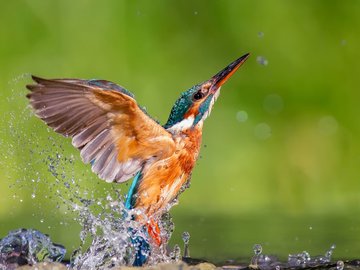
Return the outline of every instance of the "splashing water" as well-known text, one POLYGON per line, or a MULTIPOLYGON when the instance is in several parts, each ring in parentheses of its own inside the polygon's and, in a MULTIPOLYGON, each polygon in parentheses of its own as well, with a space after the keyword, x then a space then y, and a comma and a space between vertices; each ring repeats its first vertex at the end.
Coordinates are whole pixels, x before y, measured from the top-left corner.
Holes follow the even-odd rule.
MULTIPOLYGON (((162 216, 159 225, 161 229, 163 239, 165 244, 159 248, 150 247, 150 251, 141 247, 143 243, 138 239, 144 239, 148 242, 148 236, 141 225, 130 218, 135 214, 134 210, 127 210, 124 205, 125 199, 117 189, 109 190, 106 196, 97 198, 94 191, 87 190, 83 190, 73 177, 68 178, 62 163, 70 160, 63 154, 55 154, 56 158, 52 157, 48 157, 48 161, 49 170, 55 178, 55 183, 59 184, 65 187, 65 191, 57 188, 55 192, 58 197, 67 208, 76 215, 75 219, 82 227, 80 234, 80 247, 74 251, 71 257, 71 266, 75 269, 106 269, 118 266, 129 265, 134 265, 135 257, 139 249, 143 256, 147 257, 149 252, 152 254, 147 260, 147 264, 152 264, 177 260, 178 256, 172 257, 167 255, 165 248, 166 243, 170 238, 175 227, 168 212, 162 216)), ((137 212, 137 215, 142 214, 137 212)))
POLYGON ((339 270, 343 270, 344 268, 344 262, 340 260, 341 261, 337 261, 337 264, 336 269, 339 270))
POLYGON ((180 245, 175 244, 173 250, 174 251, 171 251, 169 255, 172 260, 176 262, 180 261, 182 260, 181 255, 181 250, 179 246, 180 245))
MULTIPOLYGON (((81 246, 73 252, 71 265, 75 269, 106 269, 117 266, 128 265, 134 265, 135 257, 141 243, 137 239, 148 239, 148 235, 144 231, 142 226, 137 222, 131 219, 132 211, 124 208, 124 200, 118 192, 115 200, 108 194, 106 201, 102 200, 94 201, 87 201, 85 205, 74 204, 72 208, 79 212, 78 222, 84 226, 80 234, 81 246), (97 205, 101 212, 95 215, 94 212, 98 212, 99 209, 95 210, 90 207, 97 205), (87 240, 91 241, 90 247, 84 250, 87 240)), ((151 255, 146 264, 153 264, 161 262, 170 262, 176 260, 180 260, 178 256, 172 257, 172 255, 168 255, 164 247, 158 248, 151 248, 151 255)), ((161 231, 166 233, 165 237, 169 239, 171 235, 171 228, 173 231, 173 224, 167 212, 160 221, 161 231)), ((146 253, 147 250, 141 249, 141 252, 146 253)), ((147 253, 142 255, 148 256, 147 253)))
MULTIPOLYGON (((304 268, 324 266, 331 262, 331 257, 336 246, 333 244, 328 251, 326 251, 325 255, 310 256, 310 254, 306 251, 296 254, 289 254, 287 262, 281 262, 276 256, 270 255, 262 254, 262 246, 259 244, 255 244, 253 248, 255 255, 251 258, 250 268, 256 269, 267 270, 273 270, 271 269, 279 270, 285 268, 300 269, 304 268)), ((336 269, 341 269, 344 267, 344 263, 342 261, 338 261, 336 269)))
POLYGON ((266 255, 262 254, 262 246, 259 244, 255 244, 253 248, 254 254, 255 254, 252 258, 250 264, 250 268, 269 269, 273 269, 278 265, 273 263, 276 262, 277 262, 277 258, 274 256, 266 255))
POLYGON ((189 232, 183 232, 182 237, 182 239, 184 243, 184 253, 183 257, 185 258, 189 258, 190 256, 189 246, 190 234, 189 232))
MULTIPOLYGON (((140 239, 147 241, 149 237, 143 227, 131 218, 135 213, 131 210, 125 209, 124 204, 125 198, 120 193, 119 185, 108 184, 102 190, 88 185, 97 185, 99 181, 89 168, 79 174, 78 166, 83 166, 78 155, 72 153, 68 150, 62 144, 63 140, 61 136, 55 135, 48 128, 47 141, 40 141, 44 137, 30 131, 34 128, 27 128, 32 122, 32 114, 25 104, 14 106, 17 111, 11 111, 1 117, 11 128, 4 129, 0 132, 7 132, 6 136, 10 138, 12 146, 5 151, 14 160, 14 171, 27 171, 21 178, 14 181, 8 177, 12 182, 11 187, 15 190, 14 199, 23 202, 25 198, 17 193, 29 190, 28 200, 35 206, 37 199, 43 197, 48 200, 50 204, 54 204, 54 210, 63 212, 64 220, 60 221, 60 226, 65 226, 72 221, 81 224, 79 247, 74 251, 71 257, 71 266, 75 269, 106 269, 117 266, 132 265, 135 259, 137 249, 141 243, 140 239), (27 108, 21 111, 20 107, 27 108), (42 169, 47 167, 47 172, 42 169), (46 195, 39 196, 42 192, 46 195)), ((150 247, 151 256, 147 259, 147 264, 177 261, 181 259, 181 251, 177 245, 169 255, 166 249, 166 245, 175 227, 169 213, 165 213, 161 218, 159 225, 163 242, 162 247, 150 247)), ((9 99, 10 103, 20 101, 26 103, 25 91, 13 91, 13 96, 9 99)), ((39 220, 42 225, 47 221, 47 214, 43 213, 39 220)), ((18 86, 13 87, 20 90, 26 84, 21 77, 18 86)), ((176 201, 168 206, 169 210, 176 201)), ((150 252, 145 249, 140 252, 150 252)))
POLYGON ((8 269, 6 270, 15 269, 19 265, 30 264, 32 265, 38 262, 46 261, 51 262, 56 261, 60 261, 64 258, 66 251, 64 247, 58 244, 52 243, 49 237, 36 230, 30 229, 19 229, 10 232, 7 236, 0 240, 0 269, 8 269))

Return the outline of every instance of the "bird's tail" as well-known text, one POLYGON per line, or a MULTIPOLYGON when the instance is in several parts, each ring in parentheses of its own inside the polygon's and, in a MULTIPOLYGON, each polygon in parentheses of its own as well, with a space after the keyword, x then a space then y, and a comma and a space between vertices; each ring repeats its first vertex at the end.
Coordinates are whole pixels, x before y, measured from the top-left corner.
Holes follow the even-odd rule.
POLYGON ((142 227, 140 236, 133 228, 130 232, 131 237, 131 241, 134 247, 135 251, 135 259, 132 266, 141 266, 146 263, 151 253, 151 246, 153 245, 157 246, 161 246, 162 242, 159 225, 156 221, 152 219, 152 220, 143 227, 142 227))
MULTIPOLYGON (((142 266, 147 260, 150 255, 151 250, 151 246, 161 246, 162 242, 159 225, 155 219, 149 218, 145 225, 141 229, 141 236, 136 233, 140 230, 131 229, 130 234, 131 232, 131 239, 132 243, 135 248, 135 260, 133 264, 135 266, 142 266)), ((129 210, 133 208, 134 204, 133 197, 136 193, 136 189, 137 185, 142 177, 140 170, 135 176, 132 184, 128 192, 127 197, 125 204, 125 208, 129 210)))

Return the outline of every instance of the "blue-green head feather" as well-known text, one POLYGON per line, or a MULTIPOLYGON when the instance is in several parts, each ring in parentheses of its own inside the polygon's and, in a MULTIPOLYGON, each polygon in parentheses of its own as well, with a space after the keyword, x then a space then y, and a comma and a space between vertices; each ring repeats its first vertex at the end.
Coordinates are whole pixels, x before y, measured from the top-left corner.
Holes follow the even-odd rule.
POLYGON ((164 127, 168 129, 176 125, 181 123, 185 123, 182 121, 187 121, 184 125, 184 127, 188 128, 196 126, 200 121, 205 119, 210 111, 215 100, 218 95, 220 87, 215 90, 217 91, 210 91, 211 85, 212 85, 210 81, 206 81, 206 82, 196 85, 181 94, 179 98, 175 103, 172 109, 168 120, 164 127))
POLYGON ((193 96, 199 89, 199 85, 195 85, 186 91, 181 94, 181 95, 176 101, 172 109, 169 117, 167 123, 163 127, 168 128, 180 122, 184 119, 185 115, 191 107, 193 104, 193 96))

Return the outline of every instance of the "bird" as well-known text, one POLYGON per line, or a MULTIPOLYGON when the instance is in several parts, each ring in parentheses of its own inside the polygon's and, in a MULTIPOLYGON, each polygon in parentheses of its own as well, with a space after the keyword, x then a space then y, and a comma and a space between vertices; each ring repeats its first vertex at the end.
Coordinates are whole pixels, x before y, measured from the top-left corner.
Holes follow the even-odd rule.
POLYGON ((208 80, 197 84, 182 93, 172 108, 167 122, 162 125, 148 114, 145 109, 136 102, 134 95, 123 87, 110 81, 95 79, 48 79, 32 76, 34 83, 25 85, 30 92, 26 95, 35 115, 41 119, 56 132, 72 139, 72 145, 80 150, 80 155, 84 163, 90 163, 93 172, 97 174, 99 178, 111 183, 121 183, 133 178, 125 200, 125 209, 134 210, 133 219, 143 226, 147 232, 151 246, 160 246, 164 244, 159 225, 159 217, 169 210, 169 206, 173 202, 189 183, 193 169, 199 156, 201 145, 203 124, 205 119, 209 116, 214 104, 218 97, 222 86, 249 57, 248 53, 234 61, 208 80))

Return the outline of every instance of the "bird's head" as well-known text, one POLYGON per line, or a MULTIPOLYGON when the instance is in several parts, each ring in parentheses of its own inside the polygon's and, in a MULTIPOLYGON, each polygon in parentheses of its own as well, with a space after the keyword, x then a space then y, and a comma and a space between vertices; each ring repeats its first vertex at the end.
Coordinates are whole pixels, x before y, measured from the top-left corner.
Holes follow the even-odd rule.
POLYGON ((185 130, 196 126, 197 125, 202 125, 203 121, 208 117, 216 100, 219 96, 221 87, 249 57, 249 54, 246 54, 241 57, 230 64, 225 68, 219 72, 210 79, 202 83, 195 85, 188 90, 182 93, 180 97, 176 102, 172 109, 168 120, 164 127, 175 132, 185 130))

